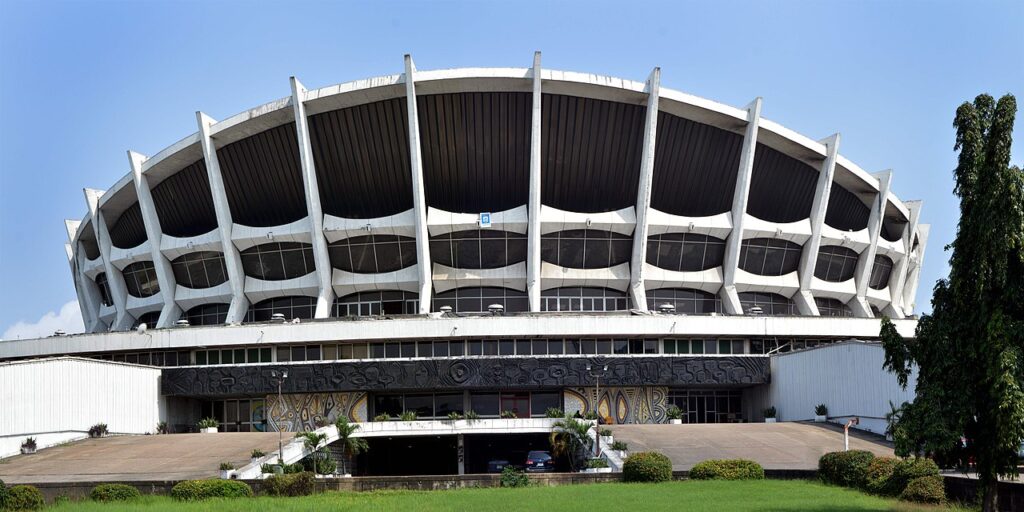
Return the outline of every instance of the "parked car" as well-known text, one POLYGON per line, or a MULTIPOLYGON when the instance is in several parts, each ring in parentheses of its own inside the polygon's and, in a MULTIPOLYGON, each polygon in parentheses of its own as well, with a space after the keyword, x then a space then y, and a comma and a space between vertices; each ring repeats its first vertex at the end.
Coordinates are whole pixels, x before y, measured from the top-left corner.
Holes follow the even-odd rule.
POLYGON ((487 471, 489 473, 501 473, 504 469, 506 467, 510 465, 508 460, 488 460, 487 471))
POLYGON ((549 451, 528 451, 525 467, 527 472, 549 472, 555 470, 555 462, 549 451))

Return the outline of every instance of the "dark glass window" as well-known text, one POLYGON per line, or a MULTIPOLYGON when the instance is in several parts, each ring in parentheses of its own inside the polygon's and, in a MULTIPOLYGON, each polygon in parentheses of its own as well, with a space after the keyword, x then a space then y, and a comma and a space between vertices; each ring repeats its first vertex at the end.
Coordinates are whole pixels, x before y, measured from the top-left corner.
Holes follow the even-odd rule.
POLYGON ((194 307, 185 313, 185 317, 191 326, 208 325, 219 325, 225 323, 227 314, 229 309, 229 304, 206 304, 194 307))
POLYGON ((816 297, 815 302, 821 316, 852 317, 853 315, 852 311, 845 303, 833 298, 824 298, 816 297))
POLYGON ((304 319, 311 319, 314 317, 316 305, 316 298, 312 297, 297 296, 295 297, 283 297, 264 300, 252 306, 246 314, 245 322, 265 322, 270 320, 273 314, 278 313, 282 313, 287 321, 295 318, 304 319))
POLYGON ((225 282, 227 277, 223 253, 218 252, 204 251, 182 255, 171 262, 173 272, 177 284, 190 288, 197 289, 209 288, 225 282))
POLYGON ((160 291, 155 269, 152 261, 143 261, 130 264, 122 271, 128 294, 140 298, 152 296, 160 291))
POLYGON ((418 313, 418 294, 413 292, 397 291, 369 291, 349 295, 335 299, 334 305, 332 309, 332 315, 336 317, 357 316, 368 316, 414 314, 418 313))
POLYGON ((542 291, 541 303, 542 311, 620 311, 629 309, 628 299, 625 292, 603 288, 577 287, 564 287, 542 291))
POLYGON ((311 245, 303 243, 291 242, 265 244, 252 247, 241 252, 241 261, 245 275, 254 278, 273 281, 290 279, 300 277, 315 271, 315 264, 311 245))
POLYGON ((842 282, 853 278, 859 257, 858 253, 849 248, 838 246, 822 246, 819 250, 814 273, 815 277, 822 280, 832 282, 842 282))
POLYGON ((606 231, 587 229, 585 230, 570 230, 542 235, 541 246, 541 257, 543 261, 570 268, 587 269, 606 268, 628 262, 632 251, 632 236, 606 231))
POLYGON ((429 418, 434 416, 434 412, 433 395, 429 394, 407 394, 405 398, 404 410, 415 412, 418 418, 429 418))
POLYGON ((750 314, 752 308, 756 306, 761 308, 762 315, 796 315, 797 311, 794 303, 789 299, 783 296, 771 293, 753 292, 744 292, 738 294, 742 309, 746 314, 750 314))
POLYGON ((112 306, 113 302, 109 284, 105 273, 99 273, 96 278, 95 281, 100 291, 101 297, 101 301, 104 306, 112 306))
POLYGON ((499 393, 471 393, 470 397, 471 409, 481 416, 487 416, 496 417, 500 414, 499 405, 499 393))
POLYGON ((450 413, 455 412, 460 414, 464 414, 463 393, 452 393, 450 394, 438 394, 434 395, 434 407, 436 416, 442 418, 447 417, 450 413))
POLYGON ((797 270, 802 250, 800 245, 785 240, 760 238, 744 240, 741 245, 739 267, 745 271, 758 275, 771 276, 781 276, 797 270))
POLYGON ((657 311, 660 306, 667 303, 674 305, 676 314, 700 314, 719 313, 723 312, 721 300, 717 295, 700 290, 690 289, 656 289, 647 292, 648 310, 657 311))
POLYGON ((876 255, 872 269, 869 284, 872 289, 880 290, 884 289, 888 286, 893 265, 893 261, 888 257, 884 255, 876 255))
POLYGON ((561 393, 555 392, 533 392, 531 398, 531 416, 536 417, 544 417, 548 408, 562 409, 561 399, 562 399, 561 393))
POLYGON ((439 311, 442 306, 451 306, 454 312, 461 313, 473 313, 488 312, 490 304, 501 304, 506 312, 523 312, 529 310, 528 298, 525 292, 506 288, 488 287, 465 287, 434 294, 432 305, 432 311, 439 311))
POLYGON ((151 312, 145 313, 138 317, 134 323, 133 328, 138 328, 141 324, 145 323, 148 328, 155 328, 159 319, 160 315, 160 311, 153 311, 151 312))
POLYGON ((700 271, 721 266, 724 257, 725 241, 720 239, 699 234, 676 233, 648 236, 648 246, 646 260, 649 264, 665 269, 675 271, 700 271))
POLYGON ((470 269, 499 268, 525 261, 527 249, 527 235, 505 231, 480 229, 482 230, 460 231, 431 237, 429 246, 432 261, 448 267, 470 269))
POLYGON ((328 248, 330 260, 333 267, 352 273, 381 273, 394 271, 411 266, 416 263, 416 250, 414 238, 402 236, 377 234, 347 238, 331 243, 328 248))
POLYGON ((374 397, 374 415, 387 414, 392 417, 396 417, 400 416, 404 409, 403 406, 403 399, 402 395, 378 395, 374 397))

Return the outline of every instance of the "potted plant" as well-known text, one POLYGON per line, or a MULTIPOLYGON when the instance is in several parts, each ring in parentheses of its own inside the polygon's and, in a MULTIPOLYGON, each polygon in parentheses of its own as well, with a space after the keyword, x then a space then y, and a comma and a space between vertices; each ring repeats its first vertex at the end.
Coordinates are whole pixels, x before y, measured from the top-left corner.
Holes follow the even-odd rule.
POLYGON ((613 433, 610 429, 606 428, 601 428, 598 432, 601 437, 601 440, 605 443, 611 445, 613 442, 613 433))
POLYGON ((104 423, 98 423, 89 428, 88 434, 90 438, 100 438, 105 436, 108 432, 108 426, 104 423))
POLYGON ((585 473, 610 473, 611 469, 608 464, 607 460, 600 458, 592 458, 587 461, 586 466, 584 470, 585 473))
POLYGON ((666 415, 669 420, 670 424, 682 424, 683 411, 679 407, 675 405, 670 405, 666 411, 666 415))
POLYGON ((510 410, 503 410, 500 414, 500 418, 503 419, 516 419, 517 417, 516 413, 510 410))
POLYGON ((401 421, 409 422, 417 420, 417 413, 414 411, 404 411, 400 416, 401 421))
POLYGON ((254 449, 251 453, 251 463, 256 463, 261 459, 266 456, 265 452, 262 451, 258 449, 254 449))
POLYGON ((771 406, 763 410, 763 415, 765 419, 765 423, 776 423, 776 418, 777 412, 775 406, 771 406))
POLYGON ((552 407, 546 409, 545 414, 545 418, 555 418, 559 419, 564 417, 565 415, 562 409, 552 407))
POLYGON ((197 425, 201 433, 218 433, 219 422, 215 418, 209 417, 200 420, 197 425))
POLYGON ((828 409, 825 404, 818 404, 815 408, 815 413, 814 422, 822 423, 827 420, 828 409))
POLYGON ((628 448, 628 444, 624 442, 620 441, 616 441, 611 444, 611 449, 617 452, 617 454, 621 459, 625 459, 628 448))
POLYGON ((165 421, 161 421, 157 423, 156 429, 156 433, 159 434, 168 434, 169 432, 169 427, 167 422, 165 421))
POLYGON ((374 415, 373 421, 376 422, 385 422, 391 420, 391 416, 386 413, 382 413, 375 416, 374 415))
POLYGON ((472 410, 470 410, 465 412, 465 418, 469 424, 480 420, 479 414, 472 410))
POLYGON ((27 437, 21 445, 21 454, 31 454, 35 453, 37 449, 37 445, 36 440, 32 437, 27 437))
POLYGON ((368 450, 369 446, 368 442, 362 437, 354 437, 354 433, 361 427, 357 424, 349 423, 345 417, 339 417, 335 424, 338 432, 338 438, 337 442, 341 447, 343 454, 341 458, 341 477, 351 477, 351 475, 347 470, 347 461, 348 459, 368 450))
POLYGON ((222 462, 219 467, 220 475, 220 479, 230 479, 233 472, 235 468, 232 463, 222 462))

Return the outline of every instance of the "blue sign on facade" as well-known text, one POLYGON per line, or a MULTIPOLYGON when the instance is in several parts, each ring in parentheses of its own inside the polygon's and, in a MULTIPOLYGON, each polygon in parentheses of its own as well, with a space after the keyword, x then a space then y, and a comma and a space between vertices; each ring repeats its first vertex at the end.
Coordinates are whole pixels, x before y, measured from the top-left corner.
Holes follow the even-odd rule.
POLYGON ((484 212, 480 214, 479 223, 481 228, 487 228, 491 227, 491 212, 484 212))

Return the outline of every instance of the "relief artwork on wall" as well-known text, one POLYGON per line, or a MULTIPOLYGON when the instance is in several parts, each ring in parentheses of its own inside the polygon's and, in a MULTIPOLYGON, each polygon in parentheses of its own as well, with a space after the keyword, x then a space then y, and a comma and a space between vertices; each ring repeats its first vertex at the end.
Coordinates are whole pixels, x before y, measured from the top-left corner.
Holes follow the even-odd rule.
POLYGON ((271 431, 281 430, 290 432, 309 431, 334 423, 341 415, 353 422, 367 422, 367 393, 358 392, 352 393, 321 393, 285 394, 280 402, 277 395, 268 395, 266 399, 268 421, 271 431))
POLYGON ((594 387, 579 388, 566 388, 563 393, 564 406, 566 414, 573 414, 578 411, 583 414, 596 410, 599 416, 614 423, 662 423, 666 420, 667 397, 668 387, 648 386, 644 387, 619 387, 601 388, 599 398, 594 387))

